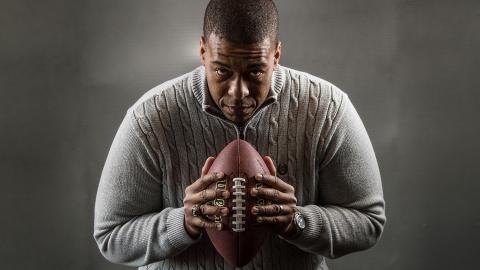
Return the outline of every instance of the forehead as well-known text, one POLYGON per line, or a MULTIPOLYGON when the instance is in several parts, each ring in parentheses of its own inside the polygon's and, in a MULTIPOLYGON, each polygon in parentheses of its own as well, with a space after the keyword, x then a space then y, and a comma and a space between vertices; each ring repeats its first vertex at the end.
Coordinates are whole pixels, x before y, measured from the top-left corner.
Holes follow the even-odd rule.
POLYGON ((233 63, 234 62, 267 62, 268 58, 273 55, 272 51, 272 47, 269 38, 267 38, 261 42, 256 43, 252 44, 238 44, 230 42, 213 34, 211 34, 207 42, 208 42, 207 47, 212 61, 221 61, 233 63))

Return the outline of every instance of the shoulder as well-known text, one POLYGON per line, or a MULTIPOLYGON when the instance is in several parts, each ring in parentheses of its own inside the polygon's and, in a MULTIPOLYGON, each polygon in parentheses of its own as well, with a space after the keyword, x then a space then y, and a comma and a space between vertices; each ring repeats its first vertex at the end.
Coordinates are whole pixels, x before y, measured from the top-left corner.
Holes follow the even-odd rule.
POLYGON ((156 97, 166 94, 166 95, 171 94, 177 89, 184 88, 187 82, 191 72, 187 73, 167 81, 160 84, 154 87, 143 94, 129 109, 136 112, 147 103, 153 102, 156 97))
POLYGON ((293 96, 291 97, 295 99, 301 99, 302 97, 307 100, 315 100, 319 110, 322 111, 325 116, 329 118, 339 118, 345 110, 346 106, 350 101, 347 93, 342 90, 334 84, 324 79, 306 72, 286 67, 282 67, 285 71, 287 83, 286 84, 290 89, 289 93, 298 95, 297 97, 293 96))
MULTIPOLYGON (((187 90, 191 88, 191 80, 194 72, 196 72, 198 68, 194 70, 162 83, 154 87, 143 94, 143 95, 127 110, 133 114, 134 118, 140 118, 147 117, 149 114, 156 113, 164 103, 158 101, 160 97, 167 100, 169 104, 175 104, 175 102, 169 102, 175 100, 175 94, 179 91, 183 91, 187 90)), ((174 108, 169 107, 170 110, 174 108)))
POLYGON ((185 91, 191 88, 191 82, 192 74, 199 68, 162 83, 152 88, 146 92, 132 105, 128 109, 126 114, 135 128, 145 134, 152 132, 152 121, 161 120, 157 117, 163 117, 163 113, 167 110, 167 102, 170 113, 174 113, 178 106, 176 100, 176 94, 180 91, 185 91))
POLYGON ((331 82, 310 73, 302 71, 287 67, 283 67, 285 71, 287 79, 289 79, 295 82, 302 92, 307 92, 308 89, 313 89, 316 94, 329 96, 331 100, 339 102, 343 99, 348 98, 348 94, 331 82))

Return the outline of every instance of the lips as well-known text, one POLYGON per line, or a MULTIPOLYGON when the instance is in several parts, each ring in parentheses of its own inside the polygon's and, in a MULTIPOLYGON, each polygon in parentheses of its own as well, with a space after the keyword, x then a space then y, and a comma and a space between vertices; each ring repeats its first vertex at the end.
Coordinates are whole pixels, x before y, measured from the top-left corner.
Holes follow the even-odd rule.
POLYGON ((250 112, 253 107, 254 106, 231 106, 225 105, 224 108, 227 113, 231 115, 246 115, 250 112))

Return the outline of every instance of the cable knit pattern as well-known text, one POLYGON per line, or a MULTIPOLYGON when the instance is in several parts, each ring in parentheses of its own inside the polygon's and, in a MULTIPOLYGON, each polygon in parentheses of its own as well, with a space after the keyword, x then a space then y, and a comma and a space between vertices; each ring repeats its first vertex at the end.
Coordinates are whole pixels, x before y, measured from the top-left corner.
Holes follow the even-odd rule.
POLYGON ((266 100, 240 131, 237 126, 226 119, 211 99, 206 83, 204 67, 200 67, 189 73, 164 83, 147 92, 128 110, 113 141, 100 179, 95 207, 94 237, 102 254, 112 262, 148 269, 234 269, 216 252, 207 235, 193 239, 185 232, 183 203, 184 189, 199 177, 201 168, 208 156, 216 156, 224 146, 239 136, 249 142, 263 155, 270 155, 276 164, 278 176, 295 187, 299 208, 306 220, 306 230, 292 238, 284 238, 274 235, 266 241, 255 258, 241 269, 327 269, 325 257, 334 258, 370 247, 379 239, 386 221, 382 189, 377 162, 369 139, 362 122, 346 94, 330 83, 309 74, 277 65, 272 77, 272 84, 266 100))

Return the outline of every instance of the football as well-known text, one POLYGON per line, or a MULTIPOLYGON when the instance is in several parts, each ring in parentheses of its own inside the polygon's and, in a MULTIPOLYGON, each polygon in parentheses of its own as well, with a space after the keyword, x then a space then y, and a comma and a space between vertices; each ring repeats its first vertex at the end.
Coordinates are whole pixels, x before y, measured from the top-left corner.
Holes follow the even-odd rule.
POLYGON ((252 206, 259 205, 263 205, 271 203, 258 198, 250 197, 248 190, 255 187, 259 187, 262 185, 256 182, 254 178, 257 173, 270 175, 269 170, 261 156, 252 145, 245 141, 238 139, 228 144, 218 155, 209 170, 209 173, 220 172, 225 172, 225 178, 209 186, 208 189, 223 189, 231 191, 229 199, 216 199, 209 204, 228 207, 229 211, 229 215, 225 217, 219 216, 208 216, 212 221, 223 223, 223 229, 220 231, 213 229, 207 229, 207 233, 210 239, 217 251, 227 262, 236 267, 241 267, 251 261, 258 251, 266 238, 271 234, 268 226, 257 223, 254 216, 249 212, 252 206))

